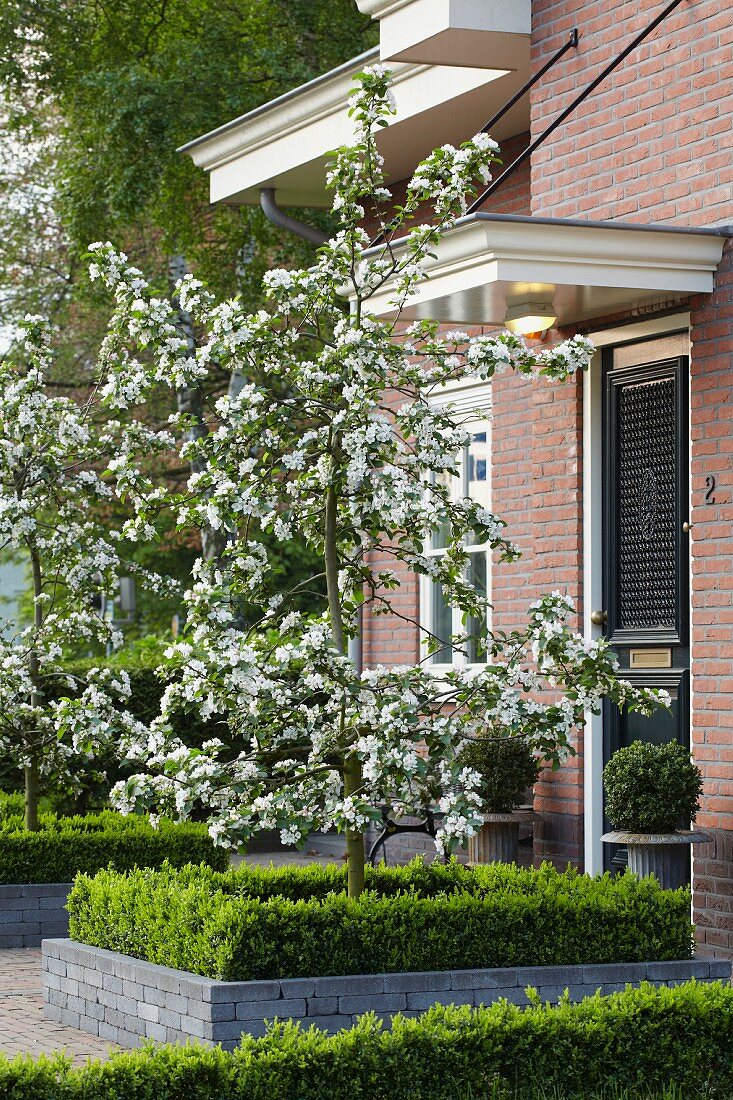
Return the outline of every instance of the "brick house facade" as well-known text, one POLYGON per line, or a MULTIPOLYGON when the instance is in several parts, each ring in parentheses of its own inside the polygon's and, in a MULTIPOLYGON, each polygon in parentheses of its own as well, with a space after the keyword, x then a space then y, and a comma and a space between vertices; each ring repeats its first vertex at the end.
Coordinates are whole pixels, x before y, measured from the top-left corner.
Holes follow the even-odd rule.
MULTIPOLYGON (((511 299, 538 281, 554 299, 558 327, 549 339, 579 332, 592 336, 599 350, 589 374, 562 385, 542 385, 503 375, 491 385, 491 507, 505 519, 524 556, 513 565, 494 565, 490 574, 494 625, 505 630, 522 624, 528 602, 542 591, 561 588, 577 601, 579 627, 590 636, 602 629, 589 618, 606 596, 617 546, 607 505, 609 473, 609 376, 657 363, 678 363, 682 405, 689 405, 689 430, 676 460, 684 493, 674 515, 676 541, 683 518, 691 530, 680 543, 677 622, 642 632, 618 650, 630 667, 650 668, 648 683, 675 683, 675 735, 688 738, 705 782, 699 825, 715 837, 695 852, 691 872, 699 940, 716 951, 733 955, 733 244, 733 11, 713 0, 683 0, 493 195, 479 214, 454 230, 446 265, 439 254, 417 314, 485 330, 500 324, 511 299), (651 653, 665 672, 651 672, 651 653)), ((579 29, 579 39, 502 119, 496 132, 507 165, 665 8, 661 0, 605 4, 598 0, 516 0, 504 6, 463 0, 356 0, 362 11, 380 21, 380 57, 394 65, 399 118, 383 139, 386 165, 394 191, 429 148, 470 136, 579 29)), ((211 173, 212 200, 257 203, 259 187, 272 187, 286 205, 323 205, 325 153, 349 137, 343 95, 364 57, 186 146, 196 162, 211 173)), ((535 790, 535 859, 549 858, 597 872, 604 868, 601 773, 616 720, 606 715, 590 721, 573 759, 558 773, 544 773, 535 790)), ((419 656, 419 632, 403 620, 365 616, 361 653, 366 664, 402 662, 419 656)), ((415 577, 403 576, 398 601, 408 617, 420 616, 420 589, 415 577)), ((665 439, 663 422, 648 429, 665 439)))

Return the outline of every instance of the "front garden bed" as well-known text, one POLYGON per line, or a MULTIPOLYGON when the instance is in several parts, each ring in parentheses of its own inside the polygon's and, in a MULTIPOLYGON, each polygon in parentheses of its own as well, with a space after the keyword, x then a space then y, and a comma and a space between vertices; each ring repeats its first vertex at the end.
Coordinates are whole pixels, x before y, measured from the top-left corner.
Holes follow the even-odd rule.
POLYGON ((71 941, 53 940, 44 945, 46 1009, 50 1017, 128 1046, 147 1038, 177 1042, 193 1037, 235 1046, 242 1034, 262 1035, 267 1018, 296 1019, 332 1031, 351 1026, 359 1015, 372 1010, 387 1022, 396 1012, 415 1016, 433 1004, 486 1005, 501 998, 527 1005, 526 986, 536 986, 543 1000, 558 1001, 567 987, 571 1000, 644 982, 675 983, 694 977, 703 982, 730 977, 730 963, 693 959, 688 890, 662 891, 655 882, 628 875, 595 879, 546 866, 537 871, 502 865, 467 868, 454 862, 445 866, 415 862, 406 867, 369 869, 366 894, 348 899, 342 867, 214 870, 201 866, 79 876, 69 898, 71 941))
POLYGON ((79 872, 93 874, 101 868, 111 866, 121 871, 138 867, 160 867, 165 861, 178 868, 193 859, 205 862, 216 868, 224 868, 228 862, 227 854, 214 846, 204 826, 196 824, 176 825, 163 821, 156 830, 142 817, 124 817, 109 810, 97 814, 65 818, 42 813, 39 831, 29 832, 23 828, 22 817, 10 814, 0 818, 0 948, 38 947, 43 938, 65 935, 68 931, 67 902, 73 878, 79 872))

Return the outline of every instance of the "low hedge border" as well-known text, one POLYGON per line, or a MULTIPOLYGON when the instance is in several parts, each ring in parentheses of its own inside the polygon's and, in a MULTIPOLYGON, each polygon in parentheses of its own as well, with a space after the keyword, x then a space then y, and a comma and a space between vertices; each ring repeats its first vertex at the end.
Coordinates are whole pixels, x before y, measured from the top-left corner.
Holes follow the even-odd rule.
POLYGON ((403 868, 378 868, 370 871, 367 893, 355 900, 334 889, 343 883, 342 869, 279 871, 241 869, 221 875, 201 868, 120 873, 106 871, 77 878, 69 899, 70 937, 83 943, 212 978, 232 981, 502 967, 677 960, 691 957, 693 948, 689 890, 663 891, 655 882, 628 875, 590 879, 571 870, 560 872, 547 865, 537 871, 499 864, 468 870, 455 864, 426 866, 418 861, 403 868))
POLYGON ((638 1090, 638 1096, 674 1085, 687 1100, 706 1094, 728 1096, 733 1088, 733 988, 719 984, 700 986, 693 982, 674 988, 641 987, 607 997, 593 996, 576 1005, 538 1006, 523 1010, 504 1002, 484 1009, 436 1007, 417 1019, 395 1018, 390 1032, 368 1015, 353 1029, 329 1036, 290 1024, 278 1025, 263 1039, 247 1039, 230 1055, 218 1048, 166 1047, 116 1055, 107 1063, 91 1063, 75 1070, 62 1060, 0 1060, 0 1094, 6 1100, 86 1100, 90 1097, 120 1100, 220 1100, 324 1100, 426 1100, 510 1099, 518 1088, 526 1095, 556 1094, 587 1099, 607 1088, 638 1090))
POLYGON ((122 871, 140 867, 159 867, 166 862, 175 868, 193 861, 223 870, 228 864, 228 853, 214 845, 204 825, 194 823, 176 824, 164 820, 154 829, 147 819, 137 816, 125 817, 108 810, 96 814, 79 817, 58 817, 53 814, 42 814, 38 832, 25 831, 20 817, 9 815, 0 820, 0 884, 70 883, 77 873, 93 874, 110 866, 122 871))

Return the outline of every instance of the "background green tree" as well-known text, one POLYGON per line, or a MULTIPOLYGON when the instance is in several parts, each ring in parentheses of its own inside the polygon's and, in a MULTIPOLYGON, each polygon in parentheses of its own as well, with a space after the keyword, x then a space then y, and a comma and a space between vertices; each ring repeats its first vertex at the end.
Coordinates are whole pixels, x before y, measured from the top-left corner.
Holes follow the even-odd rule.
MULTIPOLYGON (((258 305, 263 272, 273 265, 302 266, 311 261, 312 247, 271 225, 258 208, 210 206, 207 176, 175 150, 183 143, 251 109, 367 48, 376 39, 373 25, 359 13, 354 0, 6 0, 0 7, 0 112, 4 123, 0 146, 0 337, 12 338, 13 327, 28 311, 45 315, 58 325, 55 383, 65 389, 87 382, 107 320, 110 301, 88 279, 84 257, 90 241, 111 239, 166 289, 172 264, 202 276, 219 295, 240 294, 250 309, 258 305)), ((155 549, 158 567, 177 575, 187 571, 198 550, 169 533, 155 549)), ((301 550, 294 546, 283 557, 283 573, 296 579, 310 572, 301 550)), ((167 625, 171 607, 143 608, 146 629, 167 625)), ((206 394, 178 393, 178 406, 202 411, 206 394)), ((314 211, 304 217, 327 228, 327 213, 314 211)), ((223 373, 207 384, 225 391, 229 380, 223 373)), ((167 415, 169 408, 150 411, 153 418, 167 415)))

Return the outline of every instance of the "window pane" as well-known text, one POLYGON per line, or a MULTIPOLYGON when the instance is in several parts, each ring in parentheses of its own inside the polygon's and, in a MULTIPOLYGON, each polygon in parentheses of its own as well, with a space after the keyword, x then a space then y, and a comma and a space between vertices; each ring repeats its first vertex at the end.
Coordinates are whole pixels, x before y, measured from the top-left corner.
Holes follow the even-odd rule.
MULTIPOLYGON (((448 546, 450 539, 450 525, 445 522, 440 525, 438 530, 433 533, 431 544, 432 549, 442 549, 448 546)), ((440 475, 436 476, 435 482, 448 487, 450 491, 451 497, 455 497, 456 493, 458 478, 447 471, 443 471, 440 475)))
POLYGON ((452 634, 452 610, 444 597, 442 584, 434 581, 431 585, 431 622, 430 627, 433 633, 445 644, 432 655, 432 663, 448 664, 452 663, 453 653, 450 641, 452 634))
MULTIPOLYGON (((487 657, 485 642, 485 635, 487 627, 486 613, 479 618, 470 617, 468 621, 468 632, 470 636, 467 647, 469 663, 486 663, 487 657)), ((468 579, 474 587, 481 595, 486 606, 487 598, 487 552, 478 552, 469 555, 469 566, 468 579)))
POLYGON ((489 483, 490 461, 488 435, 486 431, 478 431, 471 434, 470 442, 466 450, 466 493, 472 500, 486 508, 490 505, 489 483))

